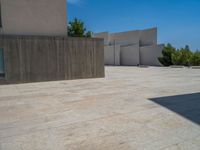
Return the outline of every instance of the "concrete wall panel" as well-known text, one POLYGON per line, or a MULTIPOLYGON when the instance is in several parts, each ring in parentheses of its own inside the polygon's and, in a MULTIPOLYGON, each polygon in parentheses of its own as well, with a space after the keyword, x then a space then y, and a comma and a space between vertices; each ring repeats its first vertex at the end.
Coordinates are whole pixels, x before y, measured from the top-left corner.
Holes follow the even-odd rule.
POLYGON ((95 38, 100 38, 104 39, 104 45, 109 45, 110 40, 110 36, 108 32, 101 32, 103 33, 99 33, 93 34, 94 39, 95 38))
POLYGON ((105 65, 114 65, 115 60, 113 59, 115 59, 114 54, 114 46, 105 46, 104 49, 104 57, 105 65))
POLYGON ((141 30, 140 33, 140 45, 141 47, 144 46, 156 45, 157 43, 157 28, 152 28, 154 29, 141 30))
POLYGON ((141 65, 157 66, 160 66, 161 65, 158 59, 158 57, 162 56, 162 51, 164 47, 164 45, 153 45, 155 46, 150 46, 140 47, 140 59, 141 65))
POLYGON ((120 55, 121 61, 121 65, 130 66, 135 66, 139 65, 139 60, 140 62, 139 57, 139 44, 137 44, 135 45, 123 47, 121 47, 121 57, 120 55))
POLYGON ((105 65, 120 65, 120 45, 116 45, 114 46, 105 46, 104 49, 104 53, 105 65))
POLYGON ((3 26, 2 31, 3 34, 7 34, 28 35, 67 35, 67 25, 66 4, 66 0, 0 0, 1 4, 2 26, 3 26))
POLYGON ((121 46, 119 45, 115 45, 115 64, 116 66, 120 66, 121 63, 120 60, 121 62, 120 58, 121 46))
POLYGON ((131 44, 135 43, 133 44, 139 43, 139 39, 140 31, 138 30, 134 31, 125 32, 117 33, 112 33, 110 36, 110 42, 113 44, 119 44, 123 46, 124 45, 129 45, 131 42, 131 44))
POLYGON ((0 35, 0 47, 4 49, 5 65, 5 80, 9 83, 18 83, 35 82, 44 81, 61 80, 76 79, 91 78, 104 77, 104 60, 103 41, 102 39, 80 38, 57 37, 53 36, 26 36, 0 35))

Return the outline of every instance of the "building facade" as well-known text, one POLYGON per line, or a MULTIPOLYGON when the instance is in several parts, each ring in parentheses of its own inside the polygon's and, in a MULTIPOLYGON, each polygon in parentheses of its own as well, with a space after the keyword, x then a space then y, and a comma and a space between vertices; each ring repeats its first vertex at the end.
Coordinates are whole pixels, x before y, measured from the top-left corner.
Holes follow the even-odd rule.
POLYGON ((1 31, 0 32, 0 83, 18 83, 37 82, 46 81, 63 80, 74 79, 97 78, 104 77, 104 60, 103 39, 89 38, 72 38, 67 36, 67 23, 66 0, 0 0, 0 6, 1 10, 0 19, 1 19, 0 24, 1 31))
POLYGON ((67 25, 66 0, 0 0, 1 6, 1 23, 2 27, 1 32, 2 34, 27 35, 67 35, 67 25))
POLYGON ((163 43, 159 45, 157 43, 157 28, 151 28, 153 29, 131 31, 118 33, 111 33, 111 34, 107 32, 97 33, 92 36, 105 39, 104 40, 104 51, 105 65, 115 65, 134 66, 142 65, 155 66, 159 66, 161 65, 158 60, 158 56, 159 58, 162 54, 162 51, 164 47, 163 43))

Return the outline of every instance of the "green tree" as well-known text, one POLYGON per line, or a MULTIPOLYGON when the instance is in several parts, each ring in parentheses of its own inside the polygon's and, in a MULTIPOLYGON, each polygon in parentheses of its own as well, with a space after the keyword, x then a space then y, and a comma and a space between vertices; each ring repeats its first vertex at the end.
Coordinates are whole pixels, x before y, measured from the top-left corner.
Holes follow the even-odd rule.
POLYGON ((189 45, 187 45, 185 46, 185 50, 191 51, 190 50, 190 49, 189 45))
POLYGON ((89 31, 85 33, 85 37, 87 37, 91 38, 93 33, 90 31, 89 31))
POLYGON ((193 53, 190 59, 190 65, 195 66, 200 66, 200 51, 195 51, 197 52, 193 53))
POLYGON ((176 51, 176 52, 172 54, 172 61, 174 65, 179 65, 190 66, 190 61, 193 54, 190 50, 189 47, 186 46, 185 48, 181 48, 181 49, 176 51))
POLYGON ((161 64, 165 65, 163 66, 168 66, 173 65, 172 58, 172 54, 176 52, 176 48, 174 48, 171 44, 167 44, 164 48, 162 52, 162 57, 160 57, 158 58, 161 64))
POLYGON ((87 31, 83 21, 80 20, 76 18, 74 20, 69 22, 68 27, 68 36, 75 37, 90 37, 92 36, 92 32, 91 31, 87 31))

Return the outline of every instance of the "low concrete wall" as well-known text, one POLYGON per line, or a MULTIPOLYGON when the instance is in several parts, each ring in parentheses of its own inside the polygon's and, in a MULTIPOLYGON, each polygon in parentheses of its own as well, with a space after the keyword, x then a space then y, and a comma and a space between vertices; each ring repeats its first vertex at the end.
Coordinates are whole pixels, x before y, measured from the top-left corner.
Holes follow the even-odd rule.
POLYGON ((42 81, 63 80, 74 79, 93 78, 104 77, 104 56, 103 39, 81 38, 55 37, 57 36, 28 36, 0 35, 0 48, 4 48, 5 70, 5 80, 9 83, 18 83, 35 82, 42 81))

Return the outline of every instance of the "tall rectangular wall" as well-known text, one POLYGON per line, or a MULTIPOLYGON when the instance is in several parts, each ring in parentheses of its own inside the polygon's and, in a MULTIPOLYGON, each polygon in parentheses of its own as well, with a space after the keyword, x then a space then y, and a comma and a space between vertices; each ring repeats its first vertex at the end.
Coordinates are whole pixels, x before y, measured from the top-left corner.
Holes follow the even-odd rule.
POLYGON ((74 38, 50 36, 32 36, 0 35, 0 48, 3 48, 4 52, 5 68, 5 79, 7 83, 16 83, 37 82, 41 81, 64 80, 72 79, 95 78, 104 77, 104 56, 103 39, 81 38, 74 38))
POLYGON ((2 30, 1 32, 4 34, 31 35, 67 35, 67 17, 66 4, 66 0, 0 0, 1 8, 2 30))
POLYGON ((120 59, 121 65, 128 66, 136 66, 140 64, 139 48, 139 44, 137 44, 129 46, 121 47, 121 52, 120 52, 121 54, 120 57, 121 55, 120 59))
POLYGON ((140 64, 142 65, 157 66, 161 66, 161 64, 158 59, 158 56, 159 58, 162 54, 162 50, 164 49, 164 45, 162 44, 158 45, 154 45, 150 46, 140 47, 140 64))
POLYGON ((141 30, 140 33, 140 47, 153 45, 157 45, 157 28, 153 28, 151 29, 141 30))
POLYGON ((119 66, 120 64, 120 45, 114 45, 112 46, 105 46, 104 49, 104 63, 107 65, 114 65, 119 66))

